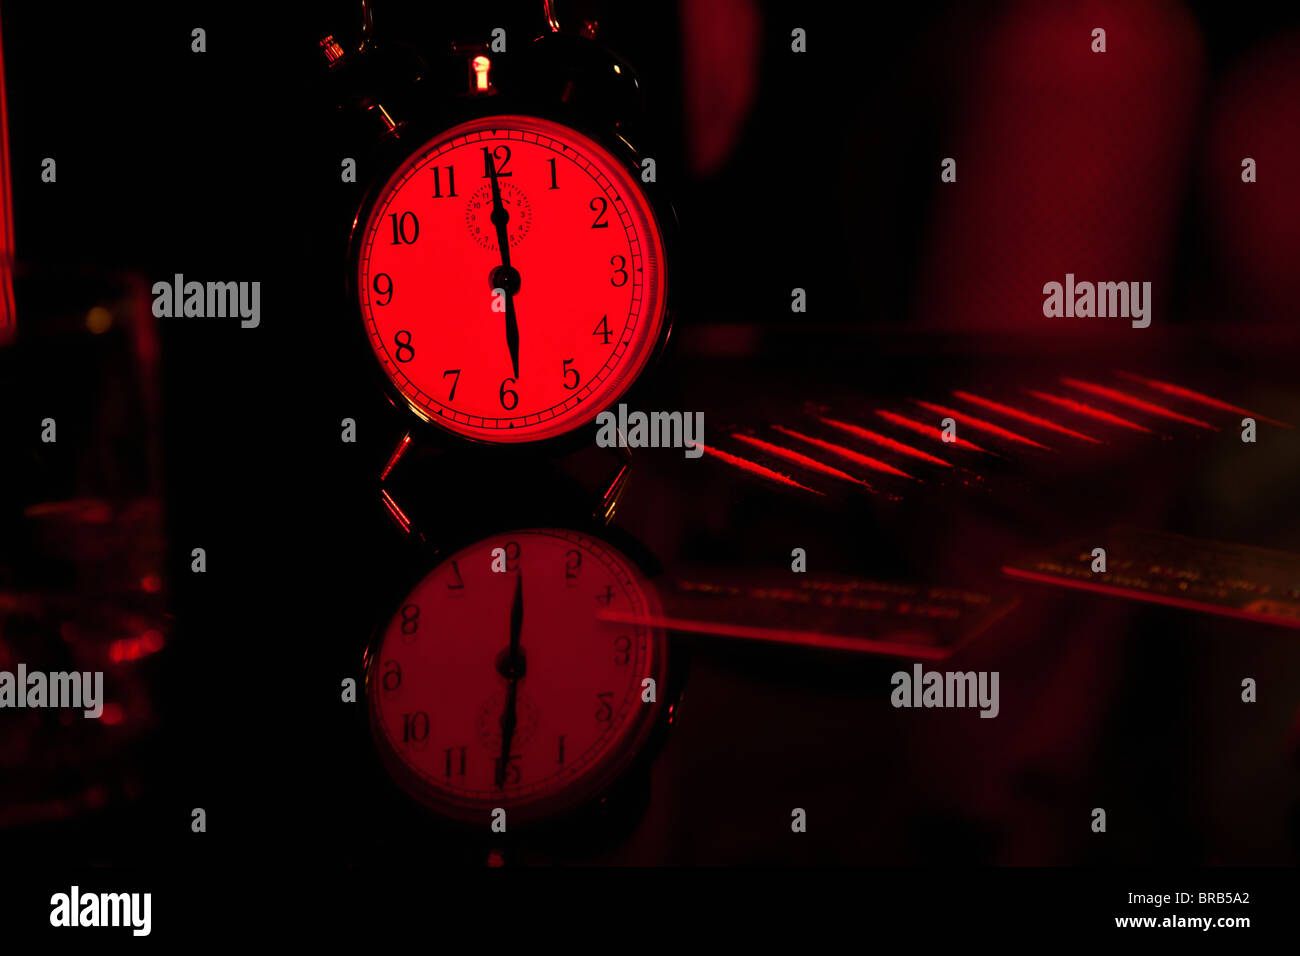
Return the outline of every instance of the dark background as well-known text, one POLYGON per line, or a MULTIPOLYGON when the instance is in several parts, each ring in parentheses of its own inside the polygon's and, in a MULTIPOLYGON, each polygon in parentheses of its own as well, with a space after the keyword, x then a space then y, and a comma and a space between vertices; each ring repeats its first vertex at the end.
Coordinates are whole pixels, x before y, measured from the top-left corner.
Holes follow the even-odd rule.
MULTIPOLYGON (((675 191, 682 236, 678 343, 652 384, 646 408, 709 408, 709 423, 792 409, 831 390, 887 397, 960 375, 1030 376, 1047 361, 1118 347, 1111 328, 1041 341, 1041 283, 1064 275, 1160 279, 1155 331, 1133 348, 1295 413, 1296 240, 1273 235, 1279 208, 1296 221, 1295 13, 1271 4, 1080 4, 1036 14, 1029 5, 689 3, 604 12, 602 37, 640 70, 663 176, 675 191), (1088 74, 1087 30, 1110 23, 1111 61, 1134 83, 1088 74), (1260 154, 1261 184, 1243 205, 1220 196, 1242 155, 1260 154), (959 156, 959 183, 981 182, 955 201, 937 189, 938 159, 959 156), (1242 119, 1273 149, 1225 147, 1242 119), (809 289, 810 315, 789 315, 791 287, 809 289), (789 55, 789 28, 809 30, 810 54, 789 55)), ((383 786, 355 712, 338 702, 339 680, 355 673, 388 579, 407 558, 374 495, 374 477, 400 424, 374 389, 343 293, 347 228, 365 185, 338 182, 343 143, 315 42, 352 21, 328 6, 144 5, 93 8, 2 4, 22 321, 37 323, 65 271, 262 282, 262 326, 180 319, 159 322, 169 645, 152 674, 160 715, 142 799, 127 807, 14 834, 86 862, 240 854, 401 861, 423 822, 383 786), (361 423, 357 446, 338 442, 341 417, 361 423), (208 810, 207 839, 188 832, 193 806, 208 810), (207 548, 208 573, 189 574, 189 548, 207 548), (58 159, 58 184, 39 183, 41 157, 58 159), (207 53, 190 53, 192 27, 207 29, 207 53)), ((981 659, 1004 669, 1004 710, 1014 665, 1046 700, 1039 732, 902 720, 862 684, 886 681, 893 662, 864 665, 716 648, 695 655, 696 716, 661 762, 644 827, 605 857, 621 862, 1295 862, 1295 770, 1276 731, 1294 712, 1297 658, 1290 632, 1069 599, 1030 607, 981 659), (1230 701, 1243 665, 1286 678, 1250 728, 1230 701), (1126 806, 1129 824, 1105 846, 1087 842, 1086 811, 1094 805, 1126 806), (793 845, 786 808, 809 803, 824 822, 793 845), (1201 707, 1222 670, 1229 704, 1201 707), (1225 781, 1249 779, 1268 809, 1225 781), (1069 620, 1074 641, 1043 644, 1069 620)), ((886 513, 788 500, 710 470, 707 480, 656 467, 636 478, 622 523, 663 559, 780 569, 796 535, 839 572, 983 583, 1003 552, 1137 514, 1156 527, 1299 550, 1291 448, 1257 461, 1251 502, 1187 477, 1229 451, 1203 444, 1137 467, 1113 461, 1060 473, 1014 498, 912 502, 886 513)), ((23 414, 99 401, 131 381, 97 381, 48 341, 22 371, 23 414)), ((476 24, 403 22, 401 40, 433 45, 498 24, 491 6, 476 24)), ((479 509, 485 529, 500 520, 484 502, 448 502, 448 510, 479 509)))

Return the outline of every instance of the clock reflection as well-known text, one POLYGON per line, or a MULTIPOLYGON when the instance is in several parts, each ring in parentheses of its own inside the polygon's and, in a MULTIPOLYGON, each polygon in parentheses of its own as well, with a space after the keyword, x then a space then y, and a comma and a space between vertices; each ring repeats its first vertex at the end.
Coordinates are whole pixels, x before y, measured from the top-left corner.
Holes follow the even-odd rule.
POLYGON ((536 528, 489 536, 444 558, 403 598, 373 639, 366 661, 366 696, 372 738, 390 775, 404 791, 442 816, 487 828, 495 808, 505 809, 510 825, 555 819, 599 799, 645 750, 667 704, 668 643, 663 630, 648 623, 661 617, 658 598, 650 581, 631 560, 609 543, 577 531, 536 528), (614 624, 598 617, 606 608, 643 623, 614 624))

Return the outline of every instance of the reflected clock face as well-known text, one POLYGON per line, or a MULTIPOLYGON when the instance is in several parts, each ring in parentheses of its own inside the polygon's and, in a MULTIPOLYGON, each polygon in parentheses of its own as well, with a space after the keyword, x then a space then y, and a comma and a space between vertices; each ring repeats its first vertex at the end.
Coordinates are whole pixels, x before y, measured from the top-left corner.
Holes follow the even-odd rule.
POLYGON ((598 615, 606 608, 642 619, 660 613, 652 586, 628 559, 606 543, 573 531, 534 529, 488 538, 460 551, 436 567, 407 595, 368 653, 366 689, 373 736, 391 774, 406 791, 445 815, 487 826, 493 808, 506 808, 509 822, 561 814, 593 799, 625 770, 645 744, 664 707, 667 654, 663 631, 647 624, 606 623, 598 615), (643 680, 656 681, 655 702, 643 701, 643 680))
POLYGON ((408 406, 422 418, 464 437, 495 443, 525 442, 557 436, 587 423, 623 395, 644 368, 666 331, 663 239, 653 211, 635 175, 601 145, 561 124, 525 116, 499 115, 450 128, 417 151, 387 181, 362 226, 357 279, 360 306, 372 351, 408 406))

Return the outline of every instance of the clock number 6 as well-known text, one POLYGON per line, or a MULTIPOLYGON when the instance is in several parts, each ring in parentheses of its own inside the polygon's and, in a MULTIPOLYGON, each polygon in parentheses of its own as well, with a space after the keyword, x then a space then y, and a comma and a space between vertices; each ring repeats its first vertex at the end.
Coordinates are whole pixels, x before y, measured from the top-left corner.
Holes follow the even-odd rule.
POLYGON ((502 407, 508 411, 514 409, 518 403, 518 396, 515 391, 506 387, 507 383, 514 384, 516 379, 508 377, 503 380, 499 393, 499 397, 502 407))
POLYGON ((384 691, 392 693, 398 690, 401 685, 402 675, 400 665, 397 661, 391 660, 386 662, 382 677, 382 686, 384 691))
POLYGON ((505 785, 512 786, 520 784, 521 776, 519 762, 521 758, 521 754, 511 754, 506 757, 503 769, 501 757, 494 758, 495 775, 505 785))
POLYGON ((621 287, 627 284, 628 276, 626 269, 626 258, 621 255, 613 255, 610 260, 610 264, 615 267, 615 277, 611 277, 611 284, 615 287, 621 287), (617 276, 621 276, 621 281, 615 281, 617 276))

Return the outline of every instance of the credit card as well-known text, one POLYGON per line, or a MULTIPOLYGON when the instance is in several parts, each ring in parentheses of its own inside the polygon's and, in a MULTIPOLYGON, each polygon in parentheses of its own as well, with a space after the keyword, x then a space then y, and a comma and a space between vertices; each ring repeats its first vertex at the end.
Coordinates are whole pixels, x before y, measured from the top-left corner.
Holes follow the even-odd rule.
POLYGON ((1018 603, 1014 597, 964 589, 843 577, 806 577, 791 573, 766 581, 709 568, 658 582, 664 611, 650 622, 623 612, 603 611, 600 617, 622 623, 645 623, 684 633, 826 650, 932 660, 946 658, 999 620, 1018 603))
POLYGON ((1132 528, 1119 528, 1005 565, 1003 571, 1009 577, 1249 620, 1300 628, 1300 555, 1237 544, 1224 543, 1132 528), (1106 571, 1093 572, 1094 548, 1105 549, 1106 571))

